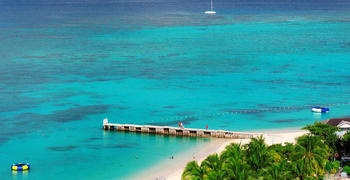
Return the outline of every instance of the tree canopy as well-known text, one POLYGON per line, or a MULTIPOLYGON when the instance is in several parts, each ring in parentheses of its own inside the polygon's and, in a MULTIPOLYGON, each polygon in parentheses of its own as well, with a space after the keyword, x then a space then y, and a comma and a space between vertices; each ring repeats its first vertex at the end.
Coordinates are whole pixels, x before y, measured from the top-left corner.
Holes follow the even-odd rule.
POLYGON ((252 138, 250 142, 243 146, 239 144, 230 144, 220 155, 214 154, 209 156, 202 162, 200 166, 194 161, 188 163, 182 176, 182 180, 195 180, 200 179, 209 180, 213 179, 224 180, 237 180, 262 179, 273 180, 296 179, 315 179, 321 177, 323 177, 326 172, 325 167, 329 157, 328 147, 324 142, 321 137, 312 135, 305 135, 298 138, 296 144, 285 143, 287 145, 278 144, 270 146, 266 145, 263 137, 252 138))
POLYGON ((344 151, 346 154, 350 155, 350 131, 348 131, 343 137, 341 141, 343 146, 344 151))
POLYGON ((308 125, 302 129, 304 129, 310 131, 311 134, 321 137, 324 141, 326 145, 331 148, 332 152, 335 153, 337 152, 337 146, 336 146, 338 139, 336 132, 340 130, 338 129, 340 128, 332 126, 328 124, 316 122, 312 125, 308 125))

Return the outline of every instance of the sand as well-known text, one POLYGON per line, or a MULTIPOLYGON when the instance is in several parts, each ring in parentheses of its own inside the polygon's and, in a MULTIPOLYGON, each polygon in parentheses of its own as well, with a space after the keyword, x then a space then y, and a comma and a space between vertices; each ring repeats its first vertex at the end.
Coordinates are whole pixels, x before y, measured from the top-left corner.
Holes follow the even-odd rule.
MULTIPOLYGON (((224 151, 226 146, 232 143, 239 143, 244 144, 248 143, 251 139, 222 139, 216 138, 201 146, 196 147, 178 156, 173 159, 170 158, 161 163, 142 172, 129 179, 161 180, 180 180, 183 171, 186 165, 189 161, 196 160, 200 164, 208 155, 216 153, 220 154, 223 150, 224 151)), ((265 139, 266 144, 270 145, 274 144, 287 143, 285 142, 294 143, 296 138, 305 134, 309 132, 308 131, 297 129, 283 129, 281 130, 274 130, 254 131, 254 133, 258 133, 263 135, 265 139)))

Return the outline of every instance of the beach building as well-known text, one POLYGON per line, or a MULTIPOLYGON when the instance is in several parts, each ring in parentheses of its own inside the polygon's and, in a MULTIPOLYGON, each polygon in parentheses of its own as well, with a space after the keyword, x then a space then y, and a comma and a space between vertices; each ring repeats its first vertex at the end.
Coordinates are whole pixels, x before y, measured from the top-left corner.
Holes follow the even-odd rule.
POLYGON ((329 119, 322 121, 321 122, 321 123, 325 123, 330 125, 333 126, 337 126, 341 131, 336 133, 338 134, 336 135, 341 135, 341 136, 345 134, 348 131, 350 131, 350 118, 332 118, 334 119, 329 119))

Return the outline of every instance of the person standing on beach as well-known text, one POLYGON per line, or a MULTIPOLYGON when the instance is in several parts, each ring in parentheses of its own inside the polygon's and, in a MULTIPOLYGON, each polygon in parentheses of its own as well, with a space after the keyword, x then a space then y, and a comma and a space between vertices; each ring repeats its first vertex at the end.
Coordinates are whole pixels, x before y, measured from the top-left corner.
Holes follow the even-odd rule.
POLYGON ((208 125, 206 125, 206 129, 208 129, 208 125))

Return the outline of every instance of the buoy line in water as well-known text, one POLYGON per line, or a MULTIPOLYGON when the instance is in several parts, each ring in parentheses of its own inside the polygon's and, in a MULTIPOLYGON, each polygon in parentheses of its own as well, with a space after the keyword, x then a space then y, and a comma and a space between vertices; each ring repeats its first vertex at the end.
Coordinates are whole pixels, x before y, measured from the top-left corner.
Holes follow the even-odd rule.
POLYGON ((278 112, 289 111, 307 109, 311 108, 314 106, 336 106, 341 105, 350 104, 350 102, 344 102, 342 103, 332 103, 320 104, 316 104, 300 106, 275 107, 259 109, 253 109, 233 110, 225 110, 229 112, 223 112, 206 114, 202 114, 185 116, 178 116, 161 119, 155 120, 151 120, 151 122, 162 122, 179 120, 185 120, 191 118, 196 118, 213 117, 230 115, 237 114, 250 114, 266 112, 278 112))

